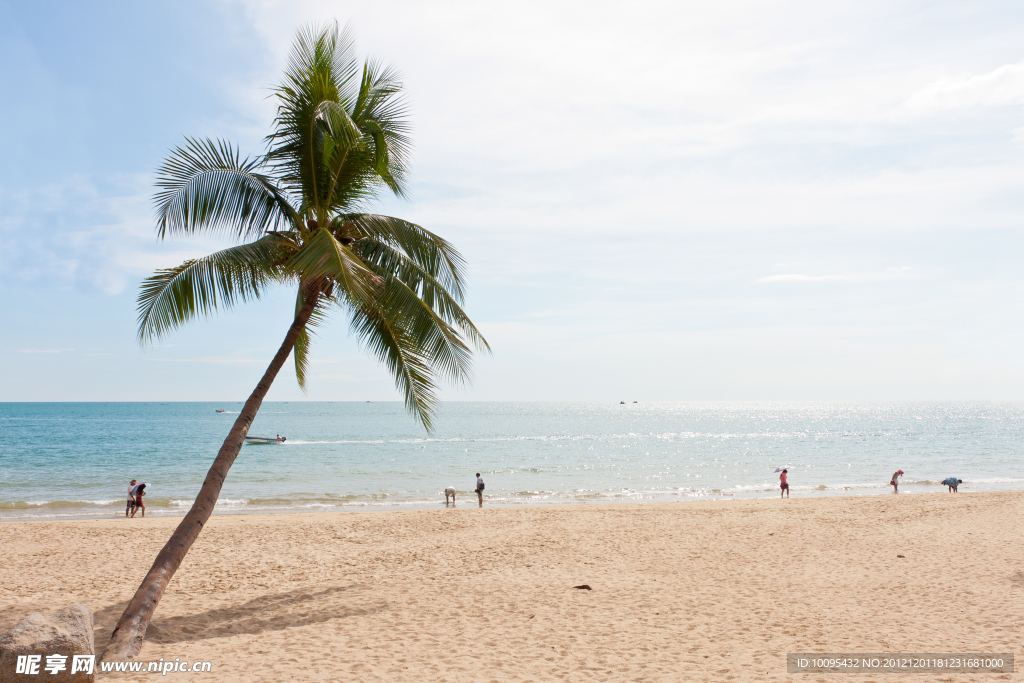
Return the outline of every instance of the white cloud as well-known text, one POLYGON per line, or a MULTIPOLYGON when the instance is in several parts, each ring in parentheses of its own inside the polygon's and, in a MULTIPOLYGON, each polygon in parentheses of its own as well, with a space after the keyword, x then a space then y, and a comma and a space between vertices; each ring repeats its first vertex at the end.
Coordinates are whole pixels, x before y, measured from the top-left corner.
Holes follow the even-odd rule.
POLYGON ((990 72, 977 75, 969 74, 943 77, 916 92, 906 100, 905 107, 912 111, 933 111, 965 107, 1019 105, 1024 104, 1024 61, 1016 63, 1003 65, 990 72))
POLYGON ((858 273, 850 274, 833 274, 817 275, 795 274, 791 273, 768 276, 757 279, 756 282, 763 283, 788 282, 873 282, 897 280, 918 279, 910 266, 892 267, 879 272, 858 273))

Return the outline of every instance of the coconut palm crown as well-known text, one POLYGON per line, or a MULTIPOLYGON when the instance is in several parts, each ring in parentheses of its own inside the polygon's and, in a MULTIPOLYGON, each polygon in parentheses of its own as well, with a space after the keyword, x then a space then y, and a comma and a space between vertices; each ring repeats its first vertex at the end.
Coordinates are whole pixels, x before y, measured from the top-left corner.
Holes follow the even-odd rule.
POLYGON ((449 242, 409 221, 364 212, 367 205, 382 189, 404 197, 409 147, 406 109, 396 72, 373 61, 357 64, 351 34, 334 26, 299 30, 282 85, 273 91, 279 106, 265 155, 243 159, 236 148, 223 141, 189 139, 160 166, 157 179, 158 236, 194 235, 201 232, 229 234, 243 243, 156 273, 144 281, 139 298, 139 337, 143 344, 159 338, 192 318, 262 295, 271 284, 297 284, 297 315, 312 301, 312 313, 294 345, 294 363, 299 385, 305 388, 311 328, 334 308, 349 316, 352 331, 394 376, 408 409, 430 430, 439 377, 463 384, 470 377, 471 347, 484 351, 488 345, 462 308, 466 263, 449 242))
POLYGON ((281 86, 275 89, 278 111, 264 155, 243 159, 234 145, 221 141, 191 139, 175 150, 157 172, 158 236, 221 233, 238 239, 237 245, 156 273, 142 283, 139 301, 139 342, 149 343, 196 317, 261 296, 273 284, 295 285, 297 292, 295 316, 276 355, 245 404, 213 462, 194 503, 159 554, 117 624, 101 658, 108 661, 130 659, 139 653, 149 622, 169 582, 210 517, 228 473, 263 400, 289 355, 293 356, 299 385, 305 387, 311 329, 334 310, 347 315, 354 333, 391 371, 410 411, 430 430, 439 378, 461 383, 469 380, 472 349, 489 350, 488 344, 462 309, 466 264, 450 243, 419 226, 400 219, 366 212, 367 205, 383 191, 404 196, 409 146, 407 114, 396 72, 373 61, 357 62, 351 36, 332 25, 299 30, 281 86))

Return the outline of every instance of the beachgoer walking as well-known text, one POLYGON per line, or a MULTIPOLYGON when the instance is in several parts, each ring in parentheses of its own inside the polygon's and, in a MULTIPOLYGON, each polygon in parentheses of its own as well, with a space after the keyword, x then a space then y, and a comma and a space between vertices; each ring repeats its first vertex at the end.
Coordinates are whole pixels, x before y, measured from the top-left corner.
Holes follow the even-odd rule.
POLYGON ((129 486, 127 500, 126 508, 126 512, 125 516, 128 517, 130 512, 134 509, 136 503, 134 493, 136 485, 136 479, 132 479, 129 486))
POLYGON ((894 493, 898 493, 898 478, 904 474, 903 470, 899 469, 892 476, 890 483, 894 489, 894 493))
POLYGON ((449 497, 451 498, 451 502, 454 507, 455 503, 455 495, 456 491, 455 491, 454 487, 448 487, 445 489, 446 503, 446 508, 448 505, 449 497))
POLYGON ((948 488, 948 492, 957 493, 957 487, 963 481, 954 477, 949 477, 941 482, 942 485, 946 485, 948 488))
POLYGON ((481 477, 480 473, 476 473, 477 481, 476 487, 476 491, 478 495, 479 507, 483 508, 482 507, 482 496, 485 486, 484 482, 481 477))
POLYGON ((787 474, 789 470, 783 469, 779 477, 780 481, 780 498, 784 496, 789 498, 789 487, 787 474))
POLYGON ((137 485, 134 490, 136 505, 132 511, 130 516, 133 518, 137 511, 141 510, 143 519, 145 516, 145 506, 143 500, 145 493, 146 482, 142 482, 137 485))

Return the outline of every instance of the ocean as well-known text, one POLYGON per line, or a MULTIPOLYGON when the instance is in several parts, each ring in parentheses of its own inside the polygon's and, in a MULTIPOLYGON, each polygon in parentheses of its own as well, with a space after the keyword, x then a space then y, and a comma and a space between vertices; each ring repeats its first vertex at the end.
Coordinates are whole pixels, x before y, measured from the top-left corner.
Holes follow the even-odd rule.
MULTIPOLYGON (((904 469, 901 495, 945 491, 939 482, 950 475, 963 479, 962 492, 1024 488, 1024 461, 1021 444, 1024 405, 988 403, 680 403, 450 402, 442 405, 435 433, 427 435, 397 402, 265 402, 249 435, 288 437, 283 445, 245 445, 226 481, 216 513, 432 508, 443 506, 446 485, 458 489, 458 505, 475 505, 475 472, 481 472, 486 483, 485 506, 710 500, 779 496, 777 467, 788 467, 792 497, 843 495, 892 495, 888 482, 894 470, 904 469)), ((231 402, 214 403, 0 403, 0 520, 93 518, 123 515, 129 480, 147 481, 147 515, 184 515, 242 404, 231 402)))

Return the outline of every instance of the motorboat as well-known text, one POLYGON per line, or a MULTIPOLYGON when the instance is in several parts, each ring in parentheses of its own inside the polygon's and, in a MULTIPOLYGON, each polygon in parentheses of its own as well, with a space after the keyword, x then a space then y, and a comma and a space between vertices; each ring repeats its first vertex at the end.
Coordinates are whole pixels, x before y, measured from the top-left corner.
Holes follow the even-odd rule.
POLYGON ((245 443, 252 444, 282 444, 286 441, 286 437, 267 437, 245 436, 245 443))
POLYGON ((223 413, 226 411, 223 409, 216 409, 215 412, 219 413, 223 413))

